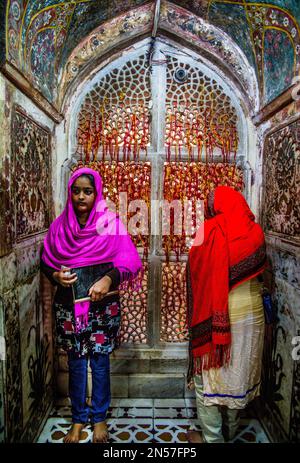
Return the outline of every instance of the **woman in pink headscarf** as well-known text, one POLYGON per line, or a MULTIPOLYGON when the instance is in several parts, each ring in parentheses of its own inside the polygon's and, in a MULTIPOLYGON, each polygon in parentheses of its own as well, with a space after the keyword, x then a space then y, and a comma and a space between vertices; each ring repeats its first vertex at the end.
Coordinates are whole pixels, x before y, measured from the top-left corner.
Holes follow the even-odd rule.
POLYGON ((120 322, 120 305, 117 287, 139 287, 142 275, 142 264, 138 253, 122 223, 115 214, 107 210, 102 193, 102 182, 99 173, 89 168, 80 168, 72 174, 68 186, 68 199, 62 214, 52 222, 45 240, 41 260, 41 269, 57 288, 54 301, 58 347, 68 352, 69 376, 69 391, 72 407, 72 426, 63 442, 79 442, 82 429, 88 421, 89 413, 94 428, 93 442, 108 442, 108 434, 105 420, 110 401, 109 354, 117 347, 120 322), (97 277, 87 289, 90 301, 78 302, 73 303, 72 285, 79 283, 77 273, 83 269, 86 279, 90 281, 91 272, 97 272, 97 277), (92 372, 92 391, 91 408, 86 404, 87 372, 88 356, 92 372))

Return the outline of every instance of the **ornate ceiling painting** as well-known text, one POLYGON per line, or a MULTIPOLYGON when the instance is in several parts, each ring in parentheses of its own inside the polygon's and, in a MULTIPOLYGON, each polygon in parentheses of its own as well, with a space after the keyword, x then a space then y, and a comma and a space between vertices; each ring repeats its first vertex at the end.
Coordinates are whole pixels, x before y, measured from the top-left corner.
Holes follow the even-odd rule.
MULTIPOLYGON (((73 77, 91 60, 101 56, 115 45, 120 44, 133 37, 137 37, 147 33, 151 35, 155 2, 142 0, 75 0, 71 1, 53 0, 8 0, 6 11, 6 60, 12 64, 52 103, 59 108, 65 91, 73 77)), ((252 68, 257 76, 262 106, 270 102, 290 86, 295 75, 299 73, 300 47, 300 2, 296 0, 261 0, 256 2, 248 0, 185 0, 170 2, 162 0, 159 30, 181 31, 181 35, 194 35, 193 40, 204 41, 209 49, 213 47, 219 52, 220 59, 225 63, 234 66, 235 50, 224 45, 228 36, 236 43, 236 48, 240 48, 247 59, 248 69, 252 68), (214 31, 219 31, 219 35, 215 32, 209 31, 209 24, 215 26, 214 31)))
MULTIPOLYGON (((51 102, 55 101, 56 95, 57 77, 65 62, 67 56, 84 38, 90 32, 101 24, 128 10, 145 2, 140 0, 125 0, 121 2, 102 0, 77 0, 69 2, 57 0, 9 0, 7 8, 7 59, 25 74, 46 97, 51 102)), ((96 42, 91 45, 97 47, 96 42)))
POLYGON ((200 54, 205 55, 211 61, 222 67, 225 72, 230 74, 230 77, 244 94, 244 98, 249 102, 252 108, 256 107, 255 100, 255 96, 257 93, 255 89, 254 74, 244 54, 235 42, 226 34, 217 28, 201 18, 178 6, 176 6, 169 2, 163 2, 161 9, 160 25, 161 31, 171 31, 175 36, 188 42, 190 46, 194 46, 201 49, 200 54))
POLYGON ((208 7, 208 17, 209 21, 221 28, 238 43, 246 55, 250 64, 254 66, 257 75, 260 88, 260 93, 263 97, 263 103, 268 103, 279 95, 292 84, 293 77, 299 72, 300 54, 300 31, 299 27, 300 7, 299 2, 278 0, 272 2, 262 1, 258 2, 229 0, 225 1, 213 0, 208 7))

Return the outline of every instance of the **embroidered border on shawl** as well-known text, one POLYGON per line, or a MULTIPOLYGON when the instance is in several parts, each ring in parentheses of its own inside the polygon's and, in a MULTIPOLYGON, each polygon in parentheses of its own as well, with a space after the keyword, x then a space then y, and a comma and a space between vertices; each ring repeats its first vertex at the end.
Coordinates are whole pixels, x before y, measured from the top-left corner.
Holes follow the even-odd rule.
POLYGON ((226 333, 230 332, 230 323, 229 314, 227 313, 219 312, 215 312, 213 315, 212 324, 212 328, 213 332, 218 333, 226 333))
POLYGON ((254 253, 237 264, 230 267, 229 271, 230 277, 230 286, 238 282, 248 276, 249 276, 257 271, 262 267, 266 260, 266 247, 265 243, 259 247, 254 253))
POLYGON ((212 340, 212 317, 209 317, 209 318, 205 320, 191 328, 192 342, 192 344, 193 348, 201 346, 206 344, 212 340))

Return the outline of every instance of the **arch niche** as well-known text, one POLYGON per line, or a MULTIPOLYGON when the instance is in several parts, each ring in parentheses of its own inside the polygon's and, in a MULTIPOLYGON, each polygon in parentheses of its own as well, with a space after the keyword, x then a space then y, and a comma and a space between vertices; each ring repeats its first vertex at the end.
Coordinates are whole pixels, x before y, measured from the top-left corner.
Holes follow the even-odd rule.
MULTIPOLYGON (((260 176, 258 172, 256 185, 252 185, 252 173, 259 165, 256 132, 251 120, 259 106, 258 87, 255 75, 244 54, 226 34, 190 13, 189 20, 193 27, 185 31, 182 27, 180 8, 169 5, 167 10, 163 10, 155 42, 149 36, 147 15, 137 24, 136 33, 125 40, 118 32, 120 22, 108 23, 92 33, 72 53, 61 76, 58 100, 65 119, 57 128, 57 150, 54 164, 56 188, 55 200, 56 214, 60 212, 64 204, 67 181, 71 170, 80 162, 91 165, 98 169, 104 178, 105 196, 118 204, 117 193, 126 192, 129 200, 142 198, 150 209, 147 219, 148 233, 137 235, 134 239, 143 258, 145 269, 143 289, 139 292, 123 295, 122 347, 112 355, 112 381, 114 394, 124 397, 153 396, 183 397, 185 393, 185 375, 187 362, 187 334, 185 326, 185 265, 188 249, 188 241, 184 246, 177 236, 166 238, 162 232, 162 214, 157 201, 179 199, 202 191, 201 199, 205 198, 208 187, 223 182, 241 188, 254 212, 259 206, 260 176), (192 137, 197 120, 204 131, 212 131, 211 137, 189 148, 187 139, 192 137), (136 136, 136 143, 126 144, 126 130, 136 136), (119 138, 112 138, 117 130, 119 138), (110 38, 105 42, 107 30, 110 38)), ((60 370, 58 383, 62 394, 67 390, 65 374, 60 370)))

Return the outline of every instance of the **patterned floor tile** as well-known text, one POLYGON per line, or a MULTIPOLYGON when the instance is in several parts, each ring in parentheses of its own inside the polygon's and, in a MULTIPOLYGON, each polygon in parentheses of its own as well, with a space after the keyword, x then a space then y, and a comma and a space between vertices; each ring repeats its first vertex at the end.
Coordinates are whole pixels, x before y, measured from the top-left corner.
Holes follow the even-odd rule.
POLYGON ((115 443, 142 443, 140 442, 148 443, 153 441, 153 419, 143 419, 137 418, 134 420, 123 418, 119 418, 112 421, 108 420, 108 426, 110 437, 110 442, 115 443))
POLYGON ((186 409, 186 404, 184 399, 154 399, 154 419, 166 418, 179 419, 183 418, 187 418, 186 409))
POLYGON ((119 407, 109 407, 107 414, 107 417, 108 419, 113 418, 117 418, 119 415, 119 407))
POLYGON ((189 428, 189 423, 187 419, 178 420, 178 419, 169 420, 163 419, 156 419, 154 422, 154 441, 160 443, 187 443, 186 433, 189 428))
POLYGON ((245 418, 241 420, 239 428, 236 437, 231 441, 234 443, 269 443, 269 440, 262 427, 258 420, 252 418, 251 420, 245 418))
POLYGON ((119 408, 117 407, 121 406, 120 401, 120 399, 113 398, 112 400, 111 398, 110 406, 114 408, 119 408))
MULTIPOLYGON (((191 429, 200 430, 194 401, 179 401, 175 399, 167 400, 137 399, 139 400, 125 399, 118 400, 114 399, 108 413, 107 423, 110 437, 109 442, 136 443, 140 442, 181 443, 186 442, 186 430, 191 429), (186 408, 180 405, 185 404, 186 408)), ((62 443, 64 435, 68 432, 71 425, 71 407, 63 405, 54 407, 37 442, 42 443, 62 443)), ((258 420, 250 416, 249 418, 242 417, 237 434, 231 443, 264 443, 269 441, 258 420)), ((92 429, 90 423, 83 429, 81 443, 92 442, 92 429)))
MULTIPOLYGON (((49 418, 37 442, 40 443, 63 443, 63 439, 69 429, 71 425, 71 419, 65 418, 49 418)), ((85 443, 90 441, 92 434, 91 427, 88 425, 82 432, 82 437, 79 443, 85 443)))

